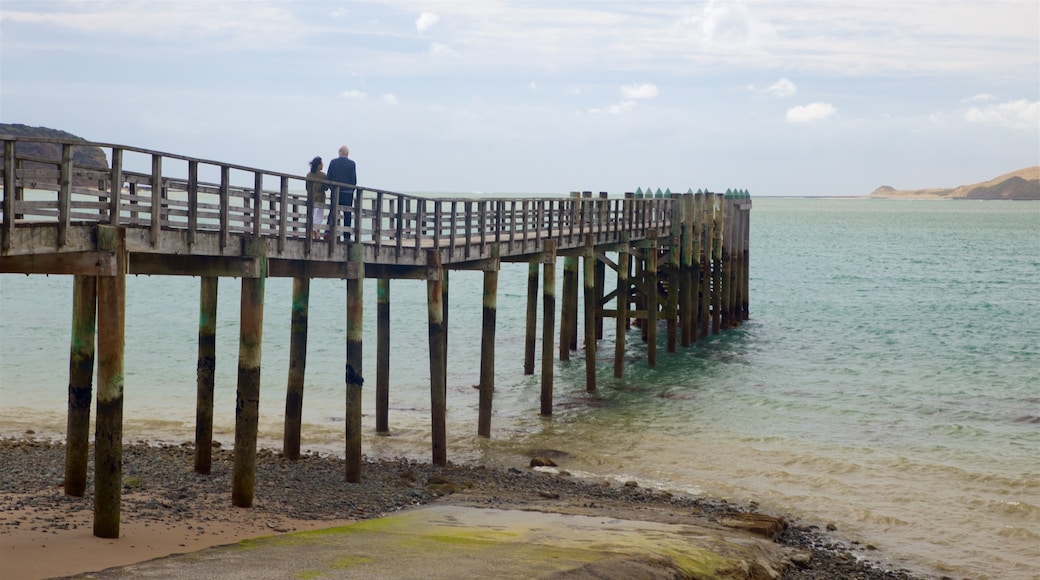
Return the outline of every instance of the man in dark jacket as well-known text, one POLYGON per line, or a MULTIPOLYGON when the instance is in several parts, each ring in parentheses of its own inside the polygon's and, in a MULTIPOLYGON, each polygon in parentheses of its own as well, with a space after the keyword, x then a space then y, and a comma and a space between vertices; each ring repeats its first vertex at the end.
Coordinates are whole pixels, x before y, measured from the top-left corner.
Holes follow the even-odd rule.
MULTIPOLYGON (((353 185, 357 183, 355 162, 348 157, 349 153, 348 147, 344 145, 339 148, 339 156, 329 162, 327 177, 329 181, 353 185)), ((353 204, 355 188, 351 187, 339 187, 338 200, 339 208, 343 212, 345 229, 351 226, 351 211, 353 204)), ((330 228, 336 217, 331 211, 328 218, 328 224, 330 228)))

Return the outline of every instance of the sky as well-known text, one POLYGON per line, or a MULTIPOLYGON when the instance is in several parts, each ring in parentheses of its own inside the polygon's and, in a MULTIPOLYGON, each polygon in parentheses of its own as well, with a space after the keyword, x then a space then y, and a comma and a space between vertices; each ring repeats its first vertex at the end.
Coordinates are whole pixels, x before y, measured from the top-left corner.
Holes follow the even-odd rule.
POLYGON ((729 187, 760 195, 865 195, 882 185, 903 189, 967 185, 1040 163, 1040 3, 1035 0, 403 0, 342 1, 178 0, 1 0, 0 5, 0 122, 57 128, 87 139, 302 175, 315 154, 331 160, 340 145, 349 145, 362 186, 402 192, 565 194, 576 189, 620 193, 638 188, 723 191, 729 187))

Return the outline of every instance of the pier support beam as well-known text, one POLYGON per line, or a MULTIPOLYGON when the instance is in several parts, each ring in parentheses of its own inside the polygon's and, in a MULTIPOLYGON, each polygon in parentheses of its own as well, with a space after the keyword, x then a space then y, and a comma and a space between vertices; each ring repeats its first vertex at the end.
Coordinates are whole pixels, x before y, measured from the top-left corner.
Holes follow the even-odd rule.
POLYGON ((556 241, 551 238, 544 241, 542 258, 544 270, 543 297, 543 320, 541 370, 541 396, 540 415, 545 416, 551 416, 552 412, 553 392, 553 371, 554 361, 553 352, 555 317, 555 281, 556 241))
POLYGON ((533 260, 529 262, 527 286, 526 321, 525 344, 524 375, 534 375, 536 340, 537 316, 539 265, 539 260, 533 260))
POLYGON ((615 378, 622 378, 624 371, 624 364, 626 332, 628 328, 628 309, 630 288, 628 275, 630 270, 629 234, 621 234, 621 244, 618 251, 617 286, 616 298, 617 302, 617 311, 615 341, 614 372, 615 378))
POLYGON ((724 211, 723 194, 714 194, 712 225, 711 273, 712 277, 711 290, 711 334, 718 334, 721 329, 722 294, 724 290, 723 283, 722 253, 723 249, 724 223, 724 211))
POLYGON ((495 244, 492 248, 492 255, 495 260, 493 266, 484 271, 482 320, 479 398, 478 436, 490 437, 493 395, 495 386, 495 340, 497 313, 497 298, 499 245, 495 244))
POLYGON ((377 357, 376 380, 376 432, 383 434, 389 433, 388 413, 389 403, 390 340, 390 278, 379 278, 377 282, 377 357))
POLYGON ((97 294, 97 278, 93 276, 75 275, 73 281, 73 293, 72 334, 70 352, 64 493, 70 496, 80 497, 85 496, 87 477, 90 436, 89 432, 90 414, 93 391, 97 294))
POLYGON ((202 474, 211 474, 214 406, 214 385, 216 350, 216 322, 218 287, 219 277, 201 277, 200 286, 197 374, 196 427, 194 472, 202 474))
POLYGON ((348 483, 359 483, 361 479, 362 449, 362 392, 363 380, 362 367, 364 255, 361 243, 351 243, 348 250, 347 277, 347 328, 345 380, 346 384, 345 407, 345 478, 348 483))
POLYGON ((584 325, 586 388, 587 392, 593 392, 597 391, 596 370, 597 332, 597 318, 596 314, 598 302, 596 291, 596 277, 595 268, 598 261, 595 255, 594 246, 594 240, 592 235, 585 235, 585 252, 583 258, 584 325))
POLYGON ((698 304, 698 336, 704 338, 710 333, 711 310, 712 263, 713 213, 712 207, 714 197, 711 193, 697 194, 699 199, 697 212, 700 216, 701 226, 699 239, 701 247, 699 255, 700 259, 699 277, 698 284, 699 289, 698 304))
POLYGON ((245 242, 244 254, 252 257, 260 264, 256 277, 242 278, 241 285, 239 356, 238 364, 233 478, 232 483, 232 504, 237 507, 252 507, 254 496, 259 408, 264 294, 267 270, 266 242, 258 236, 245 242))
POLYGON ((577 314, 578 292, 578 258, 573 256, 566 256, 564 260, 561 317, 559 353, 560 360, 570 360, 570 351, 577 348, 577 314))
POLYGON ((431 394, 431 433, 433 465, 443 466, 447 464, 446 453, 446 331, 443 318, 444 314, 442 280, 443 270, 438 250, 427 250, 427 289, 431 394))
POLYGON ((117 265, 115 275, 99 277, 97 284, 98 376, 95 430, 95 487, 93 535, 102 538, 118 538, 120 526, 122 475, 122 449, 125 331, 125 298, 127 265, 126 230, 119 227, 97 226, 98 249, 113 251, 117 265))
POLYGON ((603 340, 604 320, 602 309, 604 298, 604 293, 606 273, 606 266, 602 261, 596 260, 594 265, 595 303, 597 305, 595 319, 596 336, 597 340, 603 340))
POLYGON ((297 277, 293 279, 292 294, 289 362, 283 438, 283 456, 291 460, 299 459, 300 453, 302 422, 302 412, 304 394, 308 333, 309 300, 310 278, 297 277))
POLYGON ((693 256, 694 219, 693 208, 693 194, 689 193, 681 196, 678 202, 682 204, 683 223, 681 228, 680 283, 680 342, 683 347, 689 347, 695 338, 694 323, 696 319, 693 296, 695 292, 695 260, 693 256))
POLYGON ((658 257, 657 234, 656 230, 650 230, 648 238, 650 245, 646 250, 645 265, 645 287, 646 293, 645 298, 647 317, 646 316, 647 358, 648 366, 652 367, 657 365, 657 325, 659 304, 658 287, 658 257))

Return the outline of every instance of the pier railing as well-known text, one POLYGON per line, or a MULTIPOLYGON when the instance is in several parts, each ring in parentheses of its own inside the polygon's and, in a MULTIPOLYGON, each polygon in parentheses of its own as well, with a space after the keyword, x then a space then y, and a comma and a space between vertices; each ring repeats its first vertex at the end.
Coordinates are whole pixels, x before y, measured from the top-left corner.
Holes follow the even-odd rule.
POLYGON ((4 256, 40 252, 44 247, 55 253, 87 250, 87 233, 74 234, 74 228, 95 224, 125 226, 139 231, 127 241, 139 252, 223 255, 237 251, 232 236, 249 235, 266 238, 269 256, 310 260, 343 260, 341 240, 364 245, 366 263, 423 263, 428 249, 440 250, 442 264, 490 258, 492 244, 497 244, 503 258, 539 252, 544 239, 554 239, 558 250, 582 247, 588 234, 598 245, 645 238, 650 230, 664 234, 672 228, 673 198, 585 196, 499 198, 423 197, 350 184, 322 183, 331 189, 327 210, 338 216, 346 213, 350 220, 336 221, 328 232, 324 224, 313 224, 314 203, 306 194, 307 179, 301 176, 121 145, 53 139, 0 136, 3 141, 3 197, 0 206, 0 242, 4 256), (19 142, 60 148, 60 161, 21 153, 19 142), (107 158, 107 167, 76 160, 76 148, 100 148, 107 158), (353 189, 348 207, 339 207, 338 188, 353 189))

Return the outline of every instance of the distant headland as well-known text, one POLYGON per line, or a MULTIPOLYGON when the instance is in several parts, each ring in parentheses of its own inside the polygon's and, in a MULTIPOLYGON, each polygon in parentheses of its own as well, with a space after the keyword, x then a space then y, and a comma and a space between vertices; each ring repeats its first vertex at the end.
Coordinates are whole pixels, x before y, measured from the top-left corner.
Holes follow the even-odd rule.
POLYGON ((1040 166, 1034 166, 1005 174, 985 182, 948 189, 937 188, 913 190, 897 190, 889 186, 880 187, 870 194, 870 198, 893 199, 963 199, 986 200, 1040 200, 1040 166))

